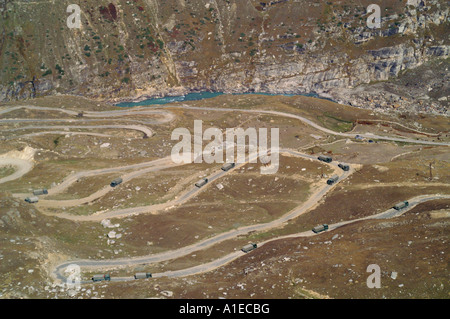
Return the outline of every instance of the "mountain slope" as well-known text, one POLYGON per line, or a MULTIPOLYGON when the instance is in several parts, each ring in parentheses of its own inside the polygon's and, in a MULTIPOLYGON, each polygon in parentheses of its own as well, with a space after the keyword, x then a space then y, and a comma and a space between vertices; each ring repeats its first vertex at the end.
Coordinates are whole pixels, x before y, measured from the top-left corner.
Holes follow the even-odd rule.
MULTIPOLYGON (((335 98, 341 89, 396 78, 402 71, 419 66, 430 59, 447 58, 449 53, 448 28, 448 7, 446 1, 411 1, 416 5, 407 5, 407 1, 377 1, 382 10, 382 29, 370 29, 366 26, 367 8, 372 1, 308 1, 304 0, 269 2, 242 0, 211 1, 207 0, 186 0, 78 1, 82 11, 82 29, 69 29, 65 23, 69 15, 65 10, 73 1, 64 0, 43 2, 4 0, 0 4, 2 18, 0 40, 0 101, 5 101, 58 93, 82 95, 102 99, 131 98, 209 90, 230 92, 263 91, 286 93, 318 92, 335 98)), ((339 102, 348 102, 339 95, 339 102)))

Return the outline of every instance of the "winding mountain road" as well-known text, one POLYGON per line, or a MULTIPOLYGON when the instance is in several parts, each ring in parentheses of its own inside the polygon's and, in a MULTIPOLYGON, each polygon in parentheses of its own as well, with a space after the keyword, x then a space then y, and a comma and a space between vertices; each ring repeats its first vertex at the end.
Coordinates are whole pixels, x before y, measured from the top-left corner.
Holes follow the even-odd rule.
MULTIPOLYGON (((67 109, 47 107, 31 106, 23 105, 25 106, 19 106, 11 107, 0 109, 0 115, 6 114, 17 110, 24 109, 43 111, 58 112, 65 113, 72 116, 78 116, 81 112, 83 115, 83 117, 98 118, 103 118, 120 117, 134 115, 158 115, 164 118, 154 123, 161 123, 159 124, 170 122, 175 118, 175 115, 169 112, 165 111, 156 110, 153 108, 141 108, 139 107, 119 110, 103 111, 86 111, 80 112, 67 109)), ((2 119, 0 122, 13 122, 18 119, 2 119)), ((35 119, 30 119, 28 120, 32 121, 35 119)), ((48 119, 51 121, 52 119, 48 119)))
MULTIPOLYGON (((99 261, 85 261, 81 260, 64 263, 55 268, 54 272, 55 278, 65 282, 66 278, 63 274, 64 269, 71 264, 76 264, 81 267, 91 270, 97 269, 139 265, 140 264, 148 264, 178 258, 192 253, 198 250, 207 248, 224 241, 249 232, 235 231, 235 236, 230 236, 229 233, 217 236, 199 243, 173 251, 147 257, 99 261)), ((317 236, 324 233, 332 231, 344 226, 364 220, 379 219, 389 219, 401 216, 421 203, 442 199, 450 199, 450 195, 421 195, 407 200, 410 204, 408 207, 401 210, 396 210, 392 208, 378 214, 357 219, 341 222, 329 225, 329 229, 321 233, 315 233, 311 230, 306 231, 299 233, 282 236, 274 238, 258 243, 259 248, 270 242, 286 239, 317 236)), ((189 276, 207 272, 217 269, 246 254, 239 249, 229 254, 210 262, 184 269, 151 274, 153 278, 168 277, 172 278, 189 276)), ((135 280, 134 277, 113 277, 110 281, 124 281, 135 280)), ((93 281, 84 281, 84 283, 90 283, 93 281)), ((250 225, 247 229, 255 227, 250 225)), ((263 228, 258 230, 264 230, 263 228)))
MULTIPOLYGON (((234 238, 254 232, 266 231, 283 225, 287 222, 311 210, 335 185, 323 184, 307 200, 298 207, 277 219, 268 223, 246 226, 217 235, 194 244, 171 251, 146 256, 105 260, 76 260, 64 262, 55 268, 54 273, 57 279, 64 281, 63 270, 69 265, 75 263, 85 269, 97 269, 147 264, 176 259, 234 238)), ((365 138, 417 144, 441 146, 449 146, 450 143, 369 134, 339 133, 323 127, 308 119, 298 115, 278 111, 239 109, 181 106, 171 106, 158 106, 159 109, 188 109, 206 111, 229 112, 237 112, 257 114, 265 114, 295 119, 327 134, 350 138, 354 138, 359 135, 365 138)), ((80 221, 98 221, 108 218, 118 218, 162 209, 171 205, 179 205, 191 198, 207 187, 213 181, 228 173, 219 171, 207 176, 210 182, 203 188, 193 188, 182 194, 173 201, 164 204, 110 211, 88 216, 75 216, 68 214, 55 214, 55 216, 80 221)), ((124 175, 126 181, 149 172, 171 167, 172 163, 166 158, 150 162, 114 168, 89 171, 72 174, 59 185, 49 191, 49 196, 61 192, 81 177, 91 176, 124 170, 141 169, 124 175)), ((97 118, 112 118, 142 114, 163 116, 157 123, 166 123, 174 119, 174 115, 170 112, 157 110, 153 107, 123 110, 95 112, 84 112, 82 117, 97 118)), ((211 262, 186 269, 153 274, 153 277, 181 277, 210 271, 222 266, 243 255, 242 251, 235 251, 223 257, 211 262)), ((400 211, 391 209, 376 215, 329 225, 329 232, 345 225, 363 220, 393 218, 397 217, 421 203, 437 199, 450 198, 450 195, 424 195, 409 199, 410 206, 400 211)), ((10 129, 9 131, 32 129, 129 129, 141 131, 148 136, 152 136, 152 131, 143 125, 91 125, 45 126, 45 125, 10 129)), ((41 204, 50 207, 59 207, 59 205, 75 205, 86 203, 105 195, 110 190, 106 187, 85 198, 76 200, 60 201, 42 200, 41 204)), ((20 109, 38 110, 56 112, 62 112, 72 116, 78 116, 79 112, 63 109, 29 106, 19 106, 0 110, 0 115, 20 109)), ((0 123, 75 121, 68 119, 0 119, 0 123)), ((0 183, 20 178, 30 169, 28 164, 22 163, 17 171, 11 175, 0 179, 0 183)), ((275 238, 258 244, 259 248, 271 241, 287 238, 317 236, 311 231, 275 238)), ((279 151, 316 161, 316 157, 292 150, 284 149, 279 151)), ((354 172, 353 166, 348 172, 341 171, 338 183, 354 172)), ((7 165, 18 159, 0 158, 0 166, 7 165)), ((133 277, 111 278, 115 281, 129 280, 133 277)), ((337 169, 337 163, 333 162, 330 165, 337 169)), ((241 166, 237 165, 231 172, 241 166)), ((15 194, 21 196, 24 194, 15 194)))
MULTIPOLYGON (((3 130, 5 132, 9 132, 22 130, 39 129, 122 129, 139 131, 145 134, 145 136, 150 137, 154 134, 148 127, 140 125, 91 125, 85 126, 79 125, 49 126, 45 126, 26 126, 18 128, 3 130)), ((65 133, 70 133, 69 131, 65 133)))
MULTIPOLYGON (((179 205, 184 203, 209 187, 212 182, 256 159, 259 155, 257 152, 247 155, 245 163, 239 163, 232 169, 226 172, 221 170, 218 170, 207 176, 208 182, 206 185, 200 188, 193 186, 180 194, 174 199, 168 202, 159 204, 106 211, 88 216, 81 216, 65 213, 51 213, 45 212, 45 214, 60 218, 76 221, 100 221, 107 218, 123 218, 136 215, 155 212, 179 205)), ((58 207, 70 207, 88 203, 103 196, 113 189, 107 186, 102 189, 87 197, 81 199, 67 200, 41 200, 35 205, 39 208, 58 207)), ((152 167, 129 173, 121 176, 124 184, 132 179, 150 172, 182 165, 173 163, 169 158, 153 161, 149 163, 145 163, 122 167, 121 169, 134 168, 144 165, 152 165, 152 167)), ((81 172, 70 176, 56 187, 48 190, 48 196, 56 194, 62 191, 68 187, 81 177, 92 176, 118 171, 118 169, 111 168, 109 169, 94 170, 89 172, 81 172)), ((287 149, 283 149, 279 151, 308 159, 316 160, 317 157, 287 149)), ((15 194, 16 197, 25 198, 27 194, 15 194)), ((337 167, 337 164, 333 163, 329 165, 337 167)))
POLYGON ((245 109, 232 108, 234 109, 226 108, 198 107, 184 105, 182 106, 162 106, 162 108, 176 108, 198 110, 202 110, 224 112, 237 112, 259 114, 266 114, 296 119, 327 134, 351 138, 355 138, 358 135, 364 138, 391 141, 409 143, 429 145, 444 146, 450 146, 450 143, 442 142, 436 142, 417 139, 382 136, 369 133, 363 134, 364 133, 355 134, 357 133, 346 133, 336 132, 329 129, 325 128, 306 118, 299 115, 283 112, 278 111, 245 109))
MULTIPOLYGON (((450 143, 429 141, 417 139, 382 136, 368 133, 364 134, 346 133, 336 132, 321 126, 310 120, 302 116, 284 112, 277 111, 250 109, 229 108, 197 107, 185 105, 178 106, 174 105, 170 105, 162 106, 160 105, 156 107, 138 107, 134 109, 107 111, 100 111, 96 112, 90 111, 83 112, 83 117, 99 118, 112 117, 120 117, 130 115, 137 115, 141 114, 152 115, 160 115, 164 117, 163 121, 158 119, 158 123, 164 123, 172 121, 176 115, 166 111, 156 110, 161 109, 167 110, 171 108, 214 111, 221 112, 235 112, 259 114, 267 114, 296 119, 327 134, 351 138, 354 138, 358 135, 365 138, 408 143, 443 146, 449 146, 450 143)), ((0 110, 0 115, 5 114, 20 109, 25 109, 63 112, 70 115, 78 115, 80 112, 64 109, 60 109, 47 107, 27 106, 17 106, 0 110)), ((24 120, 32 122, 35 119, 0 119, 0 123, 5 122, 19 122, 24 120)), ((52 121, 52 119, 47 120, 52 121)))
MULTIPOLYGON (((71 264, 75 263, 81 267, 94 268, 103 268, 125 266, 154 263, 183 257, 196 251, 205 249, 221 242, 256 231, 263 231, 278 227, 290 220, 295 218, 305 213, 315 206, 322 197, 338 184, 330 185, 324 182, 322 186, 312 194, 308 200, 298 207, 278 219, 267 223, 247 226, 236 229, 223 233, 186 247, 171 251, 147 256, 109 260, 91 261, 93 260, 79 260, 67 262, 57 267, 55 274, 61 280, 62 270, 71 264)), ((103 214, 94 217, 99 219, 110 218, 120 216, 127 216, 142 212, 148 212, 148 207, 144 207, 136 209, 132 208, 115 212, 113 217, 111 214, 103 214)), ((317 157, 290 150, 283 149, 279 151, 296 156, 303 157, 308 159, 317 160, 317 157)), ((214 180, 246 164, 237 165, 234 169, 227 172, 222 171, 209 176, 214 180)), ((338 183, 353 173, 354 169, 346 172, 342 171, 338 183)), ((184 197, 184 201, 198 193, 202 189, 196 188, 189 192, 189 196, 184 197)), ((338 163, 333 162, 328 164, 338 170, 338 163)), ((81 216, 87 218, 92 216, 81 216)))
POLYGON ((4 158, 0 157, 0 167, 9 166, 11 166, 15 168, 14 172, 6 177, 0 178, 0 184, 15 180, 20 178, 32 170, 33 166, 33 163, 29 161, 21 159, 15 158, 4 158))

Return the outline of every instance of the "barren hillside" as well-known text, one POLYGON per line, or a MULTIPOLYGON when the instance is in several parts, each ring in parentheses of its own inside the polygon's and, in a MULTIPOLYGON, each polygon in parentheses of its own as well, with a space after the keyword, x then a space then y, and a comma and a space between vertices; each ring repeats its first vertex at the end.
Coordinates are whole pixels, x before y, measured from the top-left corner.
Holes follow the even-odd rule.
MULTIPOLYGON (((81 95, 99 99, 137 98, 208 90, 228 92, 261 91, 275 93, 307 93, 314 92, 330 97, 342 103, 362 106, 396 108, 416 108, 417 101, 401 94, 394 97, 384 94, 366 98, 352 88, 394 78, 431 60, 444 59, 444 71, 448 66, 448 6, 446 1, 376 1, 382 11, 382 24, 380 29, 368 29, 366 21, 369 15, 366 8, 374 1, 312 1, 306 0, 267 2, 244 0, 211 1, 207 0, 138 0, 126 1, 116 0, 100 1, 84 0, 76 2, 81 8, 81 29, 67 28, 67 6, 74 1, 33 1, 5 0, 0 2, 0 102, 58 93, 81 95)), ((421 111, 445 112, 448 106, 445 91, 422 100, 421 111)), ((422 87, 419 77, 415 84, 422 87)))

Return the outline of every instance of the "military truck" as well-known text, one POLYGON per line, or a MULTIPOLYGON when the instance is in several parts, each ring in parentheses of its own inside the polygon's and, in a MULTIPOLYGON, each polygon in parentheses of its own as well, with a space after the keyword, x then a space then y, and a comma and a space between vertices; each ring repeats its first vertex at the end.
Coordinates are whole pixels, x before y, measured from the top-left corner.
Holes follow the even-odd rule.
POLYGON ((92 279, 94 282, 105 281, 110 281, 111 279, 111 278, 109 274, 105 274, 101 275, 94 275, 92 278, 92 279))
POLYGON ((206 178, 205 178, 201 180, 194 185, 199 188, 200 188, 207 184, 208 183, 208 179, 206 178))
POLYGON ((135 279, 144 279, 151 278, 152 276, 152 274, 150 273, 136 273, 134 276, 135 279))
POLYGON ((326 156, 321 155, 321 156, 318 157, 318 160, 328 163, 331 163, 332 161, 332 157, 326 156))
POLYGON ((350 170, 350 166, 349 165, 340 163, 339 165, 338 163, 338 167, 339 167, 344 171, 348 171, 350 170))
POLYGON ((335 175, 333 176, 329 179, 328 178, 327 183, 328 185, 332 185, 334 184, 339 180, 339 176, 335 175))
POLYGON ((39 201, 38 197, 34 196, 32 197, 27 197, 25 200, 25 202, 27 202, 31 204, 37 203, 39 201))
POLYGON ((37 189, 39 190, 34 190, 33 193, 35 196, 43 195, 47 195, 48 194, 48 190, 46 189, 37 189))
POLYGON ((114 179, 111 183, 110 186, 113 187, 115 187, 119 185, 123 182, 122 178, 116 178, 118 179, 114 179))
POLYGON ((253 243, 252 243, 250 244, 249 244, 245 246, 241 249, 243 252, 247 253, 257 248, 257 244, 253 243))
POLYGON ((407 201, 403 201, 405 202, 401 202, 393 206, 394 209, 397 210, 401 210, 409 206, 409 202, 407 201))
POLYGON ((226 172, 235 167, 235 163, 229 163, 225 165, 221 168, 221 169, 226 172))
POLYGON ((322 224, 324 225, 320 225, 313 228, 312 230, 314 233, 318 233, 328 230, 329 226, 326 224, 322 224))

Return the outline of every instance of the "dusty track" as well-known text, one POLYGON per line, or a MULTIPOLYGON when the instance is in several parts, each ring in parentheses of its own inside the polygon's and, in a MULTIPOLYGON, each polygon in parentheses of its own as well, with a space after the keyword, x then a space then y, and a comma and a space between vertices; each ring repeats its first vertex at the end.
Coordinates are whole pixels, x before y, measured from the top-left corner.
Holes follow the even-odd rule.
MULTIPOLYGON (((69 262, 59 265, 54 271, 54 275, 59 279, 64 281, 65 277, 62 275, 62 271, 69 265, 74 263, 81 267, 88 269, 96 269, 126 266, 131 266, 141 264, 146 264, 173 259, 184 256, 198 250, 206 248, 234 237, 242 233, 236 229, 234 236, 227 236, 228 233, 220 235, 199 243, 181 249, 166 253, 145 257, 129 259, 122 259, 106 261, 77 261, 69 262)), ((416 206, 421 203, 441 199, 450 199, 450 195, 423 195, 409 199, 410 206, 399 211, 391 208, 381 213, 371 216, 342 222, 329 225, 328 232, 335 230, 346 225, 365 220, 376 219, 388 219, 398 217, 402 215, 416 206)), ((236 251, 211 262, 184 269, 152 274, 153 278, 166 277, 183 277, 208 272, 223 266, 246 254, 241 251, 236 251)), ((304 232, 282 236, 258 243, 259 248, 270 242, 291 238, 308 237, 317 236, 322 233, 317 234, 310 230, 304 232)), ((118 277, 110 279, 113 281, 125 281, 134 280, 134 277, 118 277)), ((87 280, 85 283, 91 282, 87 280)), ((259 229, 264 231, 264 228, 259 229)))
MULTIPOLYGON (((12 131, 24 130, 35 129, 103 129, 122 129, 139 131, 145 134, 145 136, 150 137, 154 134, 149 128, 139 125, 94 125, 88 126, 76 125, 65 125, 63 126, 27 126, 19 128, 14 129, 4 130, 5 132, 12 131)), ((68 133, 70 132, 65 132, 68 133)))
POLYGON ((21 159, 13 158, 0 158, 0 167, 5 166, 12 166, 16 168, 16 169, 13 174, 10 175, 3 178, 0 178, 0 184, 8 182, 13 180, 18 179, 27 173, 31 171, 33 167, 33 163, 29 161, 21 159))
MULTIPOLYGON (((238 164, 231 170, 227 172, 220 170, 207 176, 209 183, 201 188, 192 186, 186 191, 178 195, 175 199, 165 203, 147 206, 137 207, 107 211, 87 216, 80 216, 64 213, 54 213, 42 212, 48 215, 80 222, 85 221, 100 221, 107 218, 124 218, 133 215, 155 213, 184 203, 209 187, 212 182, 241 167, 256 158, 259 154, 255 153, 249 155, 246 162, 238 164)), ((58 201, 42 200, 36 205, 38 208, 59 207, 66 207, 75 206, 87 203, 99 198, 112 190, 111 187, 106 187, 83 199, 58 201)), ((150 164, 154 167, 127 174, 122 176, 124 183, 134 178, 138 177, 151 171, 155 171, 171 167, 180 166, 171 162, 170 158, 166 158, 164 161, 160 160, 155 161, 138 165, 150 164)), ((55 194, 67 188, 82 176, 93 176, 115 171, 114 169, 105 169, 79 173, 72 175, 55 188, 49 190, 49 195, 55 194)), ((314 160, 316 157, 290 150, 284 149, 279 152, 288 153, 292 155, 314 160)), ((16 194, 17 197, 23 198, 26 194, 16 194)), ((330 166, 337 167, 337 164, 334 163, 330 166)), ((122 169, 129 168, 132 166, 122 167, 122 169)))
MULTIPOLYGON (((307 212, 315 206, 321 198, 322 198, 338 184, 331 185, 325 184, 314 192, 307 201, 295 209, 275 220, 267 223, 247 226, 232 230, 207 239, 192 245, 171 251, 147 256, 132 258, 109 260, 94 261, 90 260, 81 260, 65 263, 57 267, 56 274, 59 279, 63 278, 60 271, 70 264, 75 263, 81 267, 94 268, 115 267, 144 264, 159 262, 173 259, 185 256, 193 252, 207 248, 224 241, 235 238, 238 236, 247 234, 251 232, 269 230, 281 226, 290 220, 295 218, 307 212)), ((128 215, 134 213, 148 211, 148 208, 140 208, 137 210, 129 209, 116 212, 115 216, 108 214, 108 218, 126 214, 128 215)), ((290 150, 283 149, 279 151, 295 156, 303 157, 308 159, 317 160, 317 158, 313 156, 290 150)), ((182 196, 181 199, 185 201, 198 193, 202 189, 194 189, 188 192, 189 196, 182 196)), ((342 172, 338 183, 353 173, 355 169, 352 169, 348 172, 342 172)), ((234 170, 240 166, 236 166, 234 169, 227 172, 221 172, 210 177, 214 179, 234 170)), ((100 216, 88 216, 92 218, 102 217, 97 220, 105 219, 105 213, 100 216)), ((329 165, 336 169, 338 164, 332 161, 329 165)))
MULTIPOLYGON (((156 110, 152 108, 132 108, 134 109, 129 109, 110 111, 101 111, 97 112, 89 111, 83 111, 83 117, 97 118, 101 118, 120 117, 132 115, 158 115, 163 116, 164 119, 160 120, 157 120, 157 123, 166 123, 172 121, 175 117, 172 113, 165 111, 156 110)), ((32 110, 58 112, 64 113, 73 116, 78 116, 80 112, 66 109, 46 107, 28 106, 17 106, 9 108, 0 109, 0 115, 12 112, 21 109, 28 109, 32 110)), ((4 119, 0 121, 1 122, 13 122, 17 119, 4 119)))
POLYGON ((12 151, 5 154, 0 155, 0 167, 11 166, 15 168, 15 171, 11 175, 1 178, 0 179, 0 184, 15 180, 20 178, 29 172, 33 169, 34 165, 33 157, 34 157, 35 150, 27 146, 23 151, 12 151))
POLYGON ((323 132, 332 135, 346 137, 350 138, 354 138, 358 135, 367 139, 373 139, 400 142, 418 144, 433 145, 446 146, 450 146, 450 143, 428 141, 416 139, 382 136, 366 133, 368 134, 344 133, 336 132, 329 129, 325 128, 306 118, 301 116, 289 113, 282 112, 276 111, 260 110, 236 109, 201 107, 196 107, 184 105, 182 106, 166 106, 163 108, 177 108, 186 109, 203 110, 223 112, 231 112, 229 111, 237 112, 259 114, 267 114, 296 119, 302 121, 302 122, 323 132))
MULTIPOLYGON (((303 204, 278 219, 268 223, 248 226, 226 232, 192 245, 168 252, 147 256, 123 259, 93 261, 95 260, 80 260, 63 263, 56 268, 54 273, 58 279, 63 280, 62 269, 74 262, 85 268, 104 268, 153 263, 179 258, 198 250, 202 250, 227 240, 256 231, 264 231, 281 226, 290 220, 310 211, 334 186, 324 184, 303 204)), ((153 212, 176 205, 182 204, 210 185, 200 189, 194 188, 180 195, 176 200, 163 204, 144 207, 131 208, 86 216, 75 216, 67 214, 54 214, 54 216, 79 221, 98 221, 108 218, 118 218, 143 213, 153 212)), ((151 163, 133 165, 117 168, 78 173, 70 176, 57 187, 49 191, 49 195, 59 193, 81 177, 121 170, 144 168, 136 172, 129 173, 122 176, 127 180, 153 170, 157 170, 171 167, 166 158, 151 163), (142 168, 150 164, 151 167, 142 168)), ((277 111, 238 109, 195 107, 185 106, 166 106, 157 108, 175 108, 224 112, 238 112, 258 114, 266 114, 296 119, 318 130, 331 135, 355 138, 357 134, 347 133, 341 133, 330 130, 319 125, 310 120, 298 115, 277 111)), ((154 277, 181 277, 209 271, 222 266, 244 254, 240 250, 212 262, 182 270, 154 274, 154 277)), ((159 123, 169 122, 174 118, 172 113, 163 111, 157 111, 153 108, 141 108, 133 110, 107 111, 101 112, 84 112, 83 117, 99 118, 110 117, 119 117, 140 114, 159 114, 165 118, 159 123)), ((430 195, 416 197, 409 200, 411 205, 406 209, 399 212, 391 209, 377 215, 330 225, 329 231, 348 224, 367 219, 392 218, 400 215, 422 202, 443 198, 450 198, 446 195, 430 195)), ((118 128, 138 130, 151 137, 152 133, 146 126, 130 125, 94 125, 92 126, 31 126, 12 130, 33 129, 81 128, 96 129, 118 128)), ((358 134, 364 138, 429 145, 449 146, 449 143, 367 134, 358 134)), ((71 201, 42 201, 41 205, 46 205, 56 207, 67 205, 76 205, 89 202, 106 194, 110 190, 105 188, 85 198, 71 201)), ((27 106, 16 107, 0 110, 0 115, 23 108, 48 111, 57 111, 76 116, 78 112, 62 109, 27 106)), ((286 238, 315 236, 312 231, 272 239, 258 244, 261 246, 270 241, 286 238)), ((315 160, 313 156, 290 150, 279 150, 288 154, 315 160)), ((3 119, 0 123, 34 122, 33 119, 3 119)), ((211 182, 228 172, 217 172, 207 177, 211 182)), ((354 167, 348 172, 343 172, 340 177, 340 182, 354 172, 354 167)), ((20 174, 7 176, 8 180, 15 179, 27 169, 24 164, 20 174)), ((118 281, 128 280, 131 278, 114 278, 118 281)), ((34 121, 54 121, 59 120, 46 119, 34 121)), ((73 121, 65 119, 58 119, 62 121, 73 121)), ((5 163, 10 159, 4 158, 5 163)), ((336 166, 334 162, 329 165, 336 166)), ((4 177, 0 182, 4 182, 4 177)))

